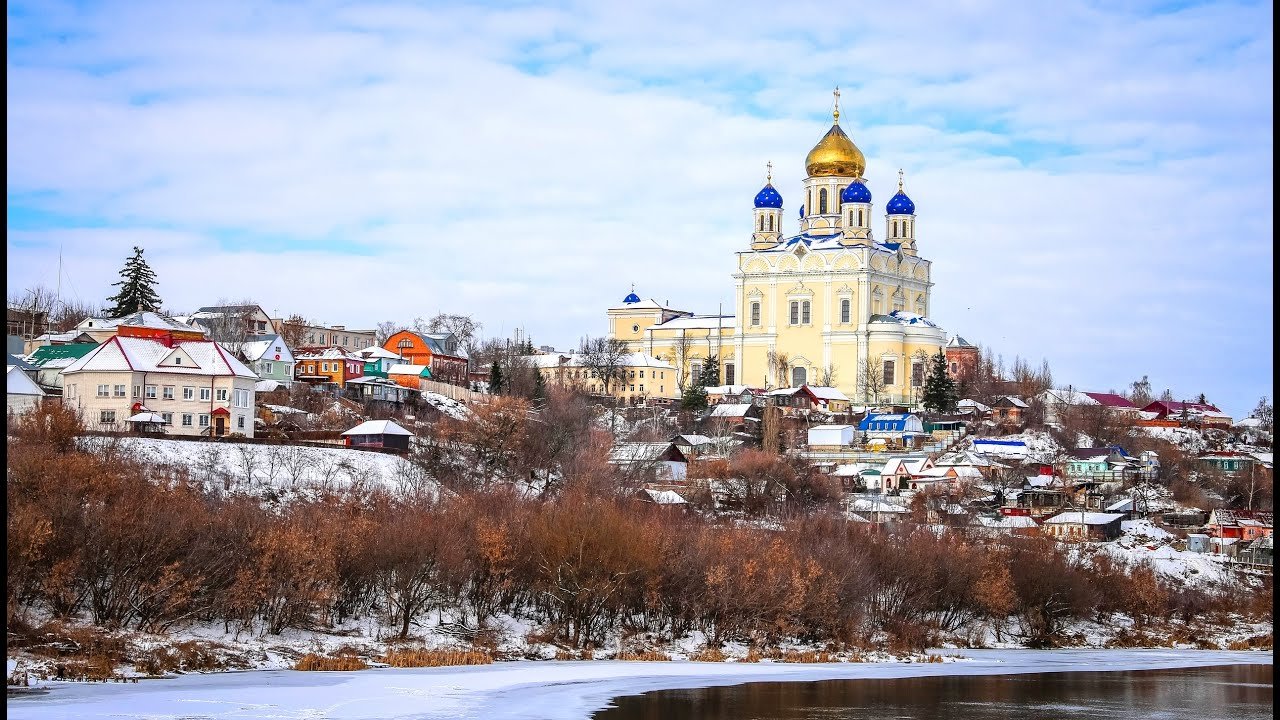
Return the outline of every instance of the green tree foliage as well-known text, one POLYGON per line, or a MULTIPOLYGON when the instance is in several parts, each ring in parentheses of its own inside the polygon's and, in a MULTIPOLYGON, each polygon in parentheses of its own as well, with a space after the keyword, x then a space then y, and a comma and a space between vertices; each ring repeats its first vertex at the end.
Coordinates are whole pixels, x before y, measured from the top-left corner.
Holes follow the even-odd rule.
POLYGON ((720 385, 720 370, 718 356, 712 355, 707 358, 703 367, 699 378, 695 378, 695 384, 705 387, 712 387, 720 385))
POLYGON ((109 306, 105 313, 112 317, 119 317, 141 311, 158 311, 162 303, 155 291, 156 276, 142 256, 144 252, 142 248, 135 246, 133 256, 127 260, 121 272, 121 280, 112 285, 121 288, 117 294, 108 298, 109 306))
POLYGON ((497 360, 494 360, 490 369, 489 384, 489 392, 495 395, 502 394, 503 388, 503 376, 501 368, 497 360))
POLYGON ((945 355, 940 351, 932 357, 930 370, 925 382, 922 403, 926 409, 937 412, 950 412, 954 410, 958 399, 954 383, 947 373, 945 355))
POLYGON ((534 372, 534 386, 532 396, 533 404, 540 408, 546 404, 547 396, 546 384, 542 374, 535 367, 534 372))
POLYGON ((699 383, 690 383, 682 393, 681 404, 681 409, 692 411, 700 411, 707 407, 708 401, 705 386, 699 383))

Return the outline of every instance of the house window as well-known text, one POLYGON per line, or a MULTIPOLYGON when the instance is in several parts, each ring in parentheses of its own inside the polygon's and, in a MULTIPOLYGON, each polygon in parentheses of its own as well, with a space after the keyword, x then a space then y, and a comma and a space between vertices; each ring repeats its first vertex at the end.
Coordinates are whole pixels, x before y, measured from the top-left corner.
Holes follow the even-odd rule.
POLYGON ((850 323, 851 319, 851 300, 846 298, 847 299, 841 299, 840 304, 840 322, 844 324, 850 323))
POLYGON ((228 392, 226 388, 217 388, 217 401, 226 401, 228 398, 228 392))
POLYGON ((126 385, 121 384, 119 385, 113 385, 113 397, 126 397, 126 385))
POLYGON ((320 366, 321 370, 321 372, 327 372, 328 370, 328 363, 326 362, 322 362, 320 366))
POLYGON ((179 355, 174 358, 174 364, 177 365, 181 365, 182 363, 182 359, 179 355))
POLYGON ((237 417, 237 428, 243 430, 245 427, 245 418, 242 414, 237 417))
POLYGON ((751 326, 759 326, 761 322, 760 302, 752 302, 750 312, 750 322, 751 326))
POLYGON ((799 308, 799 301, 792 301, 790 304, 790 325, 798 325, 800 321, 799 308))
POLYGON ((98 384, 97 387, 97 397, 105 397, 109 396, 110 392, 110 386, 106 384, 98 384))
POLYGON ((203 428, 209 427, 210 423, 210 416, 207 414, 199 414, 199 426, 203 428))
POLYGON ((163 386, 163 390, 162 395, 163 399, 168 400, 173 400, 175 396, 175 386, 163 386))
POLYGON ((211 399, 211 388, 202 387, 200 390, 199 399, 202 401, 207 401, 211 399))
POLYGON ((273 373, 273 364, 270 362, 262 362, 262 370, 264 374, 269 374, 273 373))
POLYGON ((173 414, 169 412, 160 413, 163 419, 165 425, 172 425, 173 421, 173 414))
POLYGON ((885 386, 891 386, 895 384, 895 361, 891 360, 883 360, 883 366, 882 381, 885 386))
POLYGON ((726 385, 730 385, 734 384, 735 378, 735 366, 731 362, 724 365, 724 381, 726 385))
POLYGON ((644 384, 640 384, 639 389, 640 387, 640 392, 644 392, 644 384))
POLYGON ((100 424, 109 425, 116 423, 116 411, 112 410, 100 410, 100 424))
POLYGON ((156 399, 158 390, 157 386, 151 385, 145 385, 145 397, 148 399, 156 399))
POLYGON ((958 369, 958 364, 955 362, 951 362, 950 365, 950 369, 952 374, 953 374, 957 373, 958 369))
POLYGON ((183 386, 183 400, 193 400, 195 396, 195 388, 190 386, 183 386))
POLYGON ((807 370, 803 367, 796 367, 792 369, 792 387, 798 387, 806 383, 807 377, 807 370))
POLYGON ((136 399, 141 396, 141 386, 137 385, 133 385, 132 397, 136 399))
POLYGON ((645 371, 644 370, 640 370, 639 373, 639 377, 640 379, 644 379, 645 375, 644 376, 645 371))
POLYGON ((808 301, 801 302, 802 324, 807 325, 811 323, 810 302, 808 301))
POLYGON ((912 362, 912 378, 911 383, 912 387, 922 387, 924 383, 924 364, 919 362, 912 362))

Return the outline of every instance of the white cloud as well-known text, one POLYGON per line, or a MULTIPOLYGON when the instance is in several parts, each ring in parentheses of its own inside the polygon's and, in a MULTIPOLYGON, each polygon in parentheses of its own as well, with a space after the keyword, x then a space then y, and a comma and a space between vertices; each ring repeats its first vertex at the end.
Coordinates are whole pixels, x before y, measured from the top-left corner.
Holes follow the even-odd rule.
POLYGON ((104 298, 132 244, 145 245, 169 305, 189 309, 223 298, 253 296, 266 307, 354 326, 448 310, 474 313, 492 334, 523 325, 538 342, 564 346, 605 330, 604 311, 630 289, 704 313, 732 303, 733 252, 748 245, 751 200, 769 161, 794 223, 805 154, 823 132, 831 84, 842 84, 843 124, 868 155, 870 186, 881 209, 902 166, 919 211, 920 251, 935 262, 933 313, 944 326, 1013 356, 1049 359, 1060 381, 1119 388, 1142 373, 1184 395, 1203 391, 1240 415, 1270 389, 1272 180, 1271 6, 1217 4, 1158 14, 1137 8, 977 3, 954 5, 899 3, 838 11, 828 4, 717 6, 596 4, 502 10, 438 5, 125 4, 24 13, 11 7, 8 131, 10 203, 72 218, 35 232, 9 230, 10 286, 49 279, 59 243, 81 293, 104 298))

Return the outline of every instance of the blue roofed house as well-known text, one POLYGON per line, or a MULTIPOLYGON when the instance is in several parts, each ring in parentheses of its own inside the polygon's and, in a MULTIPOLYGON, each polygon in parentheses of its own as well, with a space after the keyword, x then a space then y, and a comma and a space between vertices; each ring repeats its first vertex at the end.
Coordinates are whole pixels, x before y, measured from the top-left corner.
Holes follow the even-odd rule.
POLYGON ((868 414, 859 424, 858 429, 870 440, 883 440, 906 444, 912 443, 914 439, 925 435, 923 424, 919 416, 908 413, 897 413, 895 414, 868 414))

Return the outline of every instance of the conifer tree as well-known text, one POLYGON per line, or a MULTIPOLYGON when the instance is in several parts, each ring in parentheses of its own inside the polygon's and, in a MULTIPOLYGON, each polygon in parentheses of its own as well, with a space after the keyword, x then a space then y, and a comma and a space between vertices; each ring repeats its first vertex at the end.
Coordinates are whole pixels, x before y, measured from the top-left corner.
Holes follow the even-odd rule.
POLYGON ((699 411, 705 409, 708 403, 707 395, 705 387, 699 383, 690 383, 682 393, 681 406, 683 410, 699 411))
POLYGON ((929 374, 925 382, 922 403, 927 410, 938 412, 949 412, 954 410, 958 400, 954 383, 947 373, 945 354, 940 350, 932 359, 929 374))
POLYGON ((120 287, 120 292, 106 300, 110 305, 105 312, 110 317, 120 317, 141 311, 158 311, 161 306, 161 300, 155 292, 156 276, 142 256, 144 250, 135 246, 133 256, 127 260, 121 272, 122 279, 112 285, 120 287))
POLYGON ((489 393, 495 395, 502 394, 503 388, 503 377, 499 363, 495 360, 492 364, 490 372, 489 383, 489 393))
POLYGON ((535 368, 534 373, 535 378, 532 398, 535 406, 539 408, 543 407, 546 403, 546 386, 543 374, 535 368))

